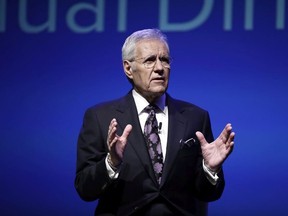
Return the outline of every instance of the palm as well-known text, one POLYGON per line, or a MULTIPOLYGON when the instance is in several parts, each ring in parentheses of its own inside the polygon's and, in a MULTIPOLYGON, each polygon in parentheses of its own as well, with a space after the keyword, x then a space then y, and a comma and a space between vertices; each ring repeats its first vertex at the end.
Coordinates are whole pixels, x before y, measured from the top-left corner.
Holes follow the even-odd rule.
POLYGON ((128 137, 132 129, 132 126, 129 124, 126 126, 124 130, 122 135, 120 136, 116 134, 117 128, 117 122, 115 118, 111 120, 109 127, 107 141, 107 145, 109 152, 111 156, 111 160, 113 164, 113 165, 117 166, 118 165, 122 162, 123 155, 127 142, 128 137))
POLYGON ((227 124, 219 136, 216 140, 210 143, 207 142, 204 136, 201 132, 197 132, 196 134, 199 141, 201 145, 202 153, 205 165, 212 170, 218 170, 221 166, 225 160, 232 151, 233 149, 235 133, 233 131, 232 133, 232 128, 231 124, 227 124))

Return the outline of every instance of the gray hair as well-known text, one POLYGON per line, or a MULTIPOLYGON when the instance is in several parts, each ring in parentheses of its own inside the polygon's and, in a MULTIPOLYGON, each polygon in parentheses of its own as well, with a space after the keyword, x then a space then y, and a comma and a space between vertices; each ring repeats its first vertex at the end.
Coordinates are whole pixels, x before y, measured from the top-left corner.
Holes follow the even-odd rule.
POLYGON ((147 40, 154 39, 162 41, 167 47, 169 53, 169 47, 166 35, 165 35, 158 29, 142 29, 144 30, 140 30, 133 33, 127 38, 126 39, 122 47, 122 60, 130 60, 134 58, 135 53, 136 43, 142 40, 147 40))

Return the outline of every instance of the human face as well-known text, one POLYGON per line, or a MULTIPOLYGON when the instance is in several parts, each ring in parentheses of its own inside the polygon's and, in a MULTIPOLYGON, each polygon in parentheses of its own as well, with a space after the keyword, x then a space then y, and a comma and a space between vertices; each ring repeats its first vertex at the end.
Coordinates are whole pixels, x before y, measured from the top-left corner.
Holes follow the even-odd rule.
POLYGON ((170 70, 170 63, 168 68, 164 61, 169 61, 169 52, 166 46, 162 41, 154 39, 155 40, 144 40, 137 42, 135 52, 135 57, 133 61, 124 61, 124 69, 127 76, 133 81, 134 87, 136 91, 150 102, 152 102, 166 92, 168 85, 170 70), (155 61, 155 65, 150 68, 150 63, 148 66, 148 61, 155 61))

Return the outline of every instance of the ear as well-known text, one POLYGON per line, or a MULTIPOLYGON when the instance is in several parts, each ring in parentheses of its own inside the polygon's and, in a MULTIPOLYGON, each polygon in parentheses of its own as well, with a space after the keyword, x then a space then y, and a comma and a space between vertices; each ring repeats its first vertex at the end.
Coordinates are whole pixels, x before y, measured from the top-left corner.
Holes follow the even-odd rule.
POLYGON ((123 64, 124 71, 126 75, 129 79, 133 79, 133 75, 132 70, 131 63, 125 60, 124 59, 123 64))

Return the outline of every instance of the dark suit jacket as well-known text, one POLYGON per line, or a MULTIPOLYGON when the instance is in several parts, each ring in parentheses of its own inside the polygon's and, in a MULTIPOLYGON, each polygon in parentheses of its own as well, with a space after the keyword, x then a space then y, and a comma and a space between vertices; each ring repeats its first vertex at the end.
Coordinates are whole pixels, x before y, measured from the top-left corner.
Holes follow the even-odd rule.
POLYGON ((174 99, 167 95, 167 102, 169 113, 169 122, 167 150, 162 179, 160 186, 157 184, 139 121, 135 103, 131 91, 125 96, 117 100, 97 105, 87 110, 85 114, 82 128, 78 139, 77 164, 77 171, 75 181, 76 189, 82 199, 88 201, 98 200, 95 215, 189 215, 206 215, 206 202, 218 199, 221 195, 224 188, 224 179, 222 171, 217 175, 221 178, 214 187, 206 177, 202 167, 202 158, 200 146, 195 135, 195 131, 201 131, 209 142, 213 141, 213 137, 208 112, 192 104, 174 99), (112 118, 116 118, 118 123, 117 134, 121 135, 126 125, 131 124, 133 128, 128 138, 128 143, 126 147, 119 177, 115 180, 111 180, 108 175, 105 164, 105 159, 107 152, 106 142, 109 124, 112 118), (196 140, 185 143, 185 141, 192 137, 196 140))

